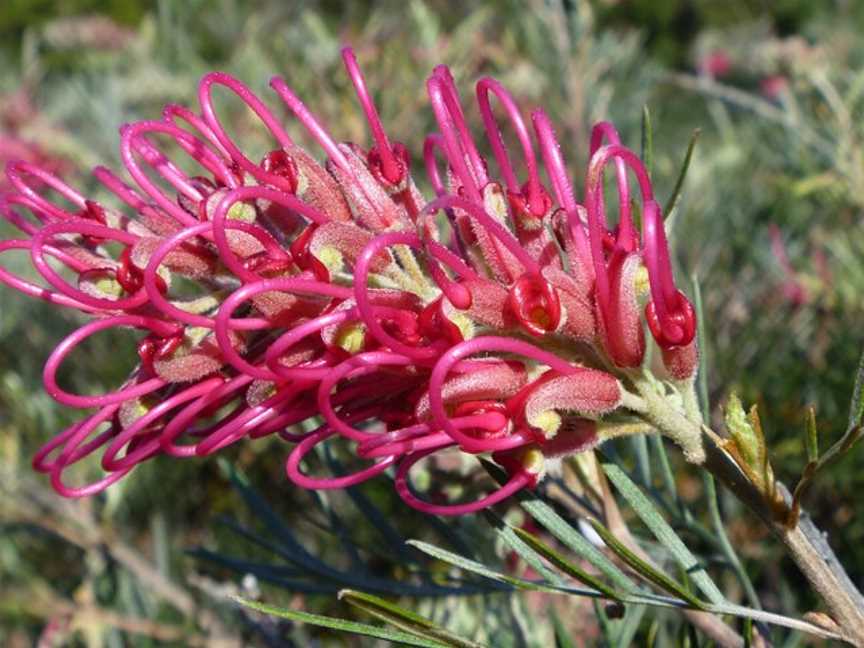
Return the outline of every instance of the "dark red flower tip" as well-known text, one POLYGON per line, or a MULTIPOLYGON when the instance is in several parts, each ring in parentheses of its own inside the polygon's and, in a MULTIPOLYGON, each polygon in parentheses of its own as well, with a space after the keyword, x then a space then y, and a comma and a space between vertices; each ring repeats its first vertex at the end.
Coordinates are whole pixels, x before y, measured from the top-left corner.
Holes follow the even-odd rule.
POLYGON ((667 312, 666 317, 661 319, 658 314, 653 300, 648 303, 645 309, 646 320, 653 337, 661 348, 668 349, 688 345, 695 336, 697 323, 694 309, 684 293, 678 290, 676 304, 666 304, 667 312))
POLYGON ((391 146, 391 155, 382 155, 381 150, 377 145, 370 148, 367 154, 367 163, 370 171, 377 181, 384 186, 401 186, 408 176, 410 167, 410 154, 406 146, 400 142, 393 142, 391 146))
POLYGON ((307 226, 295 240, 290 244, 289 248, 290 256, 294 263, 302 270, 311 271, 317 280, 325 282, 329 282, 330 278, 330 272, 326 266, 316 257, 311 252, 310 247, 314 235, 319 226, 313 223, 307 226))
POLYGON ((141 361, 142 369, 149 375, 155 375, 154 362, 165 359, 172 355, 183 343, 184 339, 184 333, 182 329, 179 331, 166 337, 162 337, 152 333, 141 340, 138 344, 137 349, 137 353, 141 361))
POLYGON ((534 219, 538 221, 548 215, 552 210, 554 205, 551 196, 541 184, 529 181, 523 184, 519 192, 507 192, 509 203, 518 224, 524 217, 534 219))
MULTIPOLYGON (((115 277, 117 281, 126 293, 130 295, 137 293, 143 287, 144 281, 143 271, 135 265, 132 259, 132 246, 126 246, 120 256, 120 265, 115 272, 115 277)), ((160 293, 165 294, 167 291, 167 285, 163 278, 157 274, 156 277, 156 284, 160 293)))
MULTIPOLYGON (((105 209, 98 203, 92 200, 87 199, 84 206, 76 215, 76 217, 92 221, 101 225, 108 225, 107 221, 105 209)), ((101 238, 87 235, 83 235, 82 238, 85 244, 92 246, 100 245, 105 240, 101 238)))
POLYGON ((263 158, 261 164, 261 168, 266 172, 285 179, 287 182, 287 188, 291 194, 296 194, 299 182, 299 172, 296 160, 283 149, 277 149, 267 153, 263 158))
POLYGON ((443 310, 443 297, 439 298, 427 305, 421 312, 418 319, 419 329, 425 338, 431 341, 443 340, 447 348, 464 340, 461 330, 445 314, 443 310))
POLYGON ((511 312, 522 327, 532 335, 541 336, 557 330, 561 320, 561 307, 559 298, 556 291, 544 277, 526 273, 519 277, 511 286, 508 297, 508 302, 511 312))

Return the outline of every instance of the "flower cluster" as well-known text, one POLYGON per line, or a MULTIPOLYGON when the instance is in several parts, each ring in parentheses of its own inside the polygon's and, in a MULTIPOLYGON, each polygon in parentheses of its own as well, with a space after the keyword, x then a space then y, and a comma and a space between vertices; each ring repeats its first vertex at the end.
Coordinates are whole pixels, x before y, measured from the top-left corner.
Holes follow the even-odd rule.
POLYGON ((645 322, 671 380, 691 381, 696 365, 694 309, 674 284, 661 212, 645 167, 608 122, 593 128, 583 202, 577 200, 551 122, 541 109, 525 121, 511 95, 495 79, 483 78, 476 85, 476 101, 488 144, 475 141, 451 72, 441 65, 426 82, 439 133, 427 136, 422 151, 431 200, 414 185, 407 146, 388 138, 350 48, 342 55, 375 143, 369 149, 336 141, 280 76, 271 80, 274 93, 327 155, 323 164, 297 144, 271 109, 239 80, 222 73, 207 74, 198 88, 200 111, 169 104, 159 120, 135 122, 121 128, 121 155, 132 184, 104 167, 92 174, 117 200, 117 207, 96 202, 33 163, 12 162, 5 171, 13 190, 2 197, 0 212, 24 236, 0 242, 0 251, 25 250, 45 285, 36 285, 0 267, 0 282, 34 297, 94 316, 55 347, 44 368, 44 387, 58 403, 95 411, 48 442, 33 460, 60 494, 76 497, 97 493, 155 455, 206 456, 243 439, 275 434, 292 444, 285 467, 288 477, 303 488, 342 488, 394 468, 396 491, 410 506, 433 513, 458 514, 486 507, 541 479, 546 460, 592 448, 603 439, 602 417, 634 406, 625 381, 646 359, 645 322), (58 384, 58 370, 75 347, 97 332, 128 326, 147 333, 137 344, 140 362, 123 386, 95 397, 71 393, 58 384), (420 460, 449 449, 490 456, 510 477, 501 488, 472 503, 429 502, 411 486, 411 470, 420 460), (228 133, 212 100, 218 86, 239 96, 272 135, 275 148, 256 163, 228 133), (367 466, 350 475, 321 477, 307 475, 305 457, 318 446, 341 438, 367 466), (66 469, 99 451, 105 476, 94 483, 74 487, 63 481, 66 469), (617 224, 607 222, 603 171, 612 164, 617 195, 617 224), (508 150, 497 113, 503 114, 518 143, 518 156, 508 150), (492 150, 491 166, 480 149, 492 150))

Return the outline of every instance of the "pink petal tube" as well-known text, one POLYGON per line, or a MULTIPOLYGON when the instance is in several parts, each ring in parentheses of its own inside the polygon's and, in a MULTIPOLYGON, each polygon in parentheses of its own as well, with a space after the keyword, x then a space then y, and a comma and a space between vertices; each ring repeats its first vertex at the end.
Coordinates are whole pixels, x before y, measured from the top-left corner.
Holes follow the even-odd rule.
POLYGON ((587 370, 569 363, 555 355, 523 341, 504 337, 484 336, 457 344, 440 357, 431 374, 429 382, 430 413, 435 425, 447 433, 465 452, 480 453, 510 449, 531 443, 533 439, 529 432, 522 431, 503 437, 491 439, 479 439, 466 434, 455 426, 446 411, 443 393, 443 387, 450 370, 466 357, 477 353, 490 351, 523 355, 549 367, 565 375, 571 375, 587 370))

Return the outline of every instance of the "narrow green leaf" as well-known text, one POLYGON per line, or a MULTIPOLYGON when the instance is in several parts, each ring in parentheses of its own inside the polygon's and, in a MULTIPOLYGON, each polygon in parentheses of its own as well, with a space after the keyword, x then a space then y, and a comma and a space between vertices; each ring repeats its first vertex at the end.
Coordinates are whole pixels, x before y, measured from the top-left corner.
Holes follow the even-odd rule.
POLYGON ((652 171, 653 163, 653 130, 650 112, 647 103, 643 107, 641 127, 641 158, 650 176, 652 171))
POLYGON ((652 475, 651 464, 648 449, 648 435, 644 434, 636 434, 630 438, 637 464, 636 465, 640 482, 650 488, 652 485, 652 475))
MULTIPOLYGON (((516 497, 522 507, 529 515, 580 557, 584 559, 606 576, 617 590, 625 592, 632 592, 637 590, 635 583, 629 578, 605 555, 579 532, 575 529, 546 503, 533 494, 523 490, 517 493, 516 497)), ((490 475, 500 483, 504 483, 506 477, 499 467, 481 458, 481 462, 490 475)))
POLYGON ((850 406, 848 429, 851 430, 864 424, 864 353, 862 353, 857 370, 850 406))
POLYGON ((700 129, 695 129, 692 134, 690 139, 683 163, 671 195, 664 208, 664 213, 667 218, 671 215, 676 206, 689 168, 696 143, 701 132, 700 129))
POLYGON ((758 611, 762 609, 761 602, 750 577, 728 536, 721 513, 716 485, 713 475, 706 471, 702 472, 711 523, 718 543, 723 554, 731 565, 741 583, 750 602, 758 611))
POLYGON ((477 574, 489 579, 510 585, 518 589, 549 592, 557 590, 518 578, 509 576, 496 571, 480 563, 422 541, 416 540, 408 540, 407 544, 437 559, 470 572, 477 574))
MULTIPOLYGON (((823 638, 838 639, 839 635, 814 624, 797 619, 729 603, 715 604, 707 604, 700 601, 684 590, 689 599, 669 597, 648 592, 628 594, 623 597, 624 603, 675 609, 690 608, 708 611, 714 614, 747 618, 804 632, 823 638)), ((594 590, 564 586, 541 585, 520 579, 507 576, 478 563, 421 541, 409 540, 408 544, 433 557, 460 568, 500 582, 509 584, 520 589, 596 598, 601 595, 594 590)), ((614 550, 613 544, 620 545, 614 537, 609 538, 608 546, 614 550)), ((672 587, 683 588, 672 580, 672 587)), ((600 525, 601 529, 609 536, 610 532, 600 525)))
POLYGON ((805 444, 808 458, 808 462, 812 463, 818 461, 819 457, 818 440, 818 434, 816 420, 815 408, 811 406, 808 408, 805 425, 805 444))
POLYGON ((448 648, 447 644, 418 637, 411 634, 382 627, 331 617, 323 616, 295 610, 273 606, 237 597, 237 601, 244 606, 262 613, 299 622, 340 631, 372 637, 411 646, 423 648, 448 648))
POLYGON ((658 434, 649 436, 648 441, 656 456, 658 461, 663 482, 663 486, 672 504, 680 510, 681 508, 675 479, 666 449, 664 444, 664 440, 661 435, 658 434))
POLYGON ((705 604, 679 583, 643 560, 622 543, 603 525, 597 519, 589 518, 590 523, 606 544, 606 545, 632 568, 645 578, 659 587, 676 595, 697 609, 705 609, 705 604))
POLYGON ((374 595, 354 590, 346 589, 342 589, 338 595, 339 599, 349 604, 357 606, 363 605, 377 610, 381 613, 401 620, 401 622, 422 628, 434 628, 435 624, 424 617, 410 610, 403 608, 396 604, 374 595))
POLYGON ((553 605, 548 608, 553 623, 555 634, 556 648, 576 648, 576 646, 562 622, 553 605))
POLYGON ((547 568, 539 554, 527 543, 523 540, 519 534, 520 529, 516 529, 504 522, 505 521, 487 508, 483 513, 484 517, 495 530, 497 535, 531 567, 542 576, 545 581, 556 585, 564 583, 558 574, 547 568))
POLYGON ((481 644, 457 636, 422 616, 380 597, 366 593, 352 590, 343 590, 338 594, 341 600, 404 631, 432 641, 437 641, 446 646, 453 648, 482 648, 481 644))
POLYGON ((609 479, 660 543, 665 547, 711 603, 721 603, 726 599, 704 568, 640 488, 616 464, 602 463, 603 469, 609 479))
POLYGON ((580 567, 527 531, 517 528, 515 532, 523 541, 557 568, 582 583, 604 594, 609 598, 618 601, 622 601, 622 597, 613 589, 594 576, 590 575, 580 567))

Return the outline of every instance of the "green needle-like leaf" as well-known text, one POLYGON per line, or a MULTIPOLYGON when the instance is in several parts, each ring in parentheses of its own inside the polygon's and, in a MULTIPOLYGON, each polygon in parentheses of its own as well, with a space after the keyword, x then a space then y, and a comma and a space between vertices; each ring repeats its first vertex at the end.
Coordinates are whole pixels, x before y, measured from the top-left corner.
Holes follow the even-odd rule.
POLYGON ((352 590, 343 590, 338 594, 341 600, 404 631, 432 641, 437 641, 446 646, 454 648, 482 648, 481 644, 459 637, 412 611, 404 608, 377 596, 352 590))
POLYGON ((691 161, 695 146, 701 131, 696 128, 692 133, 681 169, 672 192, 664 208, 664 213, 667 218, 671 215, 677 204, 691 161))
POLYGON ((815 408, 809 406, 805 424, 805 444, 808 458, 808 462, 815 462, 819 460, 818 437, 818 432, 816 422, 815 408))
POLYGON ((563 583, 562 579, 545 565, 541 557, 530 544, 525 542, 519 533, 520 529, 512 527, 504 522, 505 521, 487 508, 482 514, 495 530, 499 537, 547 582, 558 585, 563 583))
POLYGON ((530 533, 522 529, 517 528, 513 530, 523 541, 557 568, 582 583, 604 594, 611 599, 621 601, 622 597, 610 587, 594 576, 590 575, 580 567, 530 533))
POLYGON ((726 599, 704 568, 640 488, 616 464, 604 463, 601 465, 609 479, 660 543, 665 547, 712 604, 721 603, 726 599))
POLYGON ((653 164, 653 129, 651 119, 650 111, 647 104, 643 106, 641 129, 641 158, 650 176, 653 164))
POLYGON ((244 599, 237 597, 237 601, 244 606, 259 612, 298 622, 355 634, 372 637, 406 645, 424 648, 449 648, 447 644, 418 637, 408 633, 387 628, 337 618, 318 615, 305 612, 278 607, 244 599))
MULTIPOLYGON (((534 519, 571 550, 605 575, 616 589, 623 592, 632 592, 636 590, 635 584, 605 555, 579 532, 575 529, 546 503, 533 494, 523 491, 515 495, 523 509, 534 519)), ((480 460, 486 470, 501 484, 506 478, 500 468, 488 461, 480 460)))
POLYGON ((621 542, 603 525, 597 519, 589 518, 589 522, 608 547, 638 573, 648 580, 664 590, 674 594, 697 609, 705 609, 705 603, 698 599, 681 584, 643 560, 621 542))
POLYGON ((506 575, 496 571, 482 564, 436 546, 417 540, 410 540, 406 543, 437 559, 465 570, 499 582, 508 584, 518 589, 553 592, 558 590, 549 587, 506 575))

